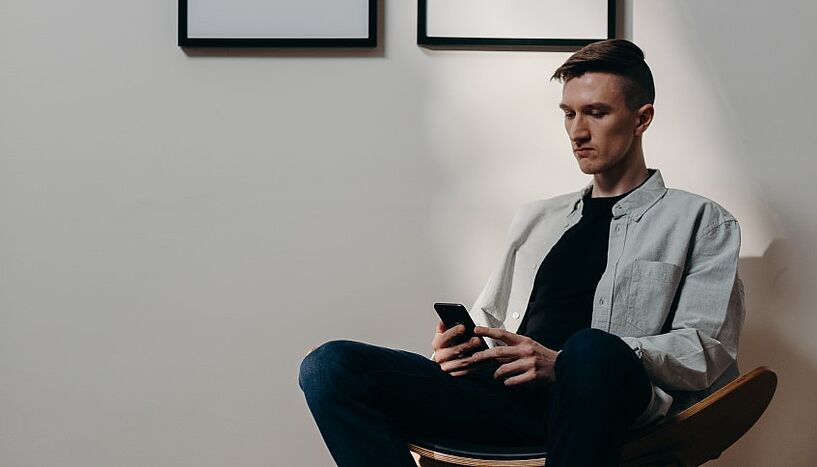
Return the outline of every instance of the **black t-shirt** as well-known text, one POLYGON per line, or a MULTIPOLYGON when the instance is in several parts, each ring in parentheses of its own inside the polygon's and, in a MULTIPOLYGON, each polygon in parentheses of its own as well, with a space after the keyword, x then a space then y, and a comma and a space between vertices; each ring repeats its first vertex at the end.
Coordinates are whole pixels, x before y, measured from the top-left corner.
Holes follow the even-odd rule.
POLYGON ((591 198, 592 190, 583 200, 582 216, 579 222, 564 233, 543 261, 538 270, 525 316, 517 333, 530 337, 550 349, 560 350, 568 338, 577 331, 590 327, 594 295, 598 282, 606 267, 612 209, 615 204, 634 190, 615 197, 591 198))

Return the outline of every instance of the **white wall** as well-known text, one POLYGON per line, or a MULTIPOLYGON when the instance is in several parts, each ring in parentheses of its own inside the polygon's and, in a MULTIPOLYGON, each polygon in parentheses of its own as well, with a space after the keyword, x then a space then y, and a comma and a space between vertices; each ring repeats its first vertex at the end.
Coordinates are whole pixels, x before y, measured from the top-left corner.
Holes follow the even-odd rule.
MULTIPOLYGON (((588 182, 573 162, 557 109, 561 86, 546 79, 568 53, 428 51, 415 46, 415 2, 388 2, 382 53, 366 54, 272 52, 187 55, 175 45, 176 2, 87 2, 78 4, 17 2, 0 8, 0 466, 214 466, 331 465, 296 384, 298 362, 310 347, 332 338, 352 338, 426 353, 435 321, 429 304, 438 299, 472 302, 493 264, 515 207, 525 201, 574 190, 588 182)), ((817 235, 809 176, 814 173, 814 64, 808 61, 816 8, 805 2, 635 2, 631 2, 632 37, 644 48, 658 80, 657 119, 647 138, 648 165, 661 168, 669 184, 716 198, 736 215, 744 227, 743 261, 751 307, 744 344, 743 368, 769 363, 782 374, 780 392, 764 419, 718 465, 811 465, 816 458, 811 418, 796 415, 814 412, 817 353, 811 288, 795 279, 817 272, 817 262, 810 254, 817 235), (767 245, 783 235, 793 258, 768 254, 767 245), (785 266, 790 271, 770 287, 768 278, 785 266)))

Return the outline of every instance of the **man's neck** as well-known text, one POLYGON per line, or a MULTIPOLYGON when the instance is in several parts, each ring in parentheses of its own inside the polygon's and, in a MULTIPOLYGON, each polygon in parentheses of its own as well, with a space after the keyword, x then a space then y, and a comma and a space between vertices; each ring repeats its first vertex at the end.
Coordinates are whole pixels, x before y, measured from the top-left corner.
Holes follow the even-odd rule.
POLYGON ((595 198, 602 197, 614 197, 628 192, 639 186, 649 177, 649 173, 645 165, 641 162, 638 166, 619 174, 607 173, 602 173, 594 174, 593 187, 591 197, 595 198))

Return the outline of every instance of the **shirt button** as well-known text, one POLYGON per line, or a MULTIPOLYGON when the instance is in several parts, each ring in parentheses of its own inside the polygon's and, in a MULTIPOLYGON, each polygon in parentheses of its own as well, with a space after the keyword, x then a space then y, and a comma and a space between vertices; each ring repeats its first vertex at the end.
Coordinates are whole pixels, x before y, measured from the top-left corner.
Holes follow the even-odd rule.
POLYGON ((605 300, 603 297, 599 299, 599 304, 603 306, 605 304, 605 300))
POLYGON ((517 312, 514 312, 512 315, 512 316, 514 319, 518 319, 520 316, 521 315, 517 312))

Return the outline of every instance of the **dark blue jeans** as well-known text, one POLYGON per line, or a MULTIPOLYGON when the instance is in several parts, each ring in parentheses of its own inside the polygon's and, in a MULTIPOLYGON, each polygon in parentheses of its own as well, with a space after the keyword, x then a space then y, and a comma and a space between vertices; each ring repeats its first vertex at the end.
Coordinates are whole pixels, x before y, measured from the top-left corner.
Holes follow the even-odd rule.
POLYGON ((487 376, 453 377, 440 369, 439 365, 423 355, 350 341, 330 341, 311 352, 301 363, 299 382, 321 434, 335 461, 341 467, 388 466, 415 467, 415 463, 406 446, 406 438, 429 436, 495 445, 517 445, 548 444, 548 467, 611 466, 618 464, 628 428, 645 409, 651 398, 650 381, 643 366, 633 351, 620 338, 599 330, 587 329, 575 334, 567 341, 555 364, 555 383, 509 387, 487 376))

